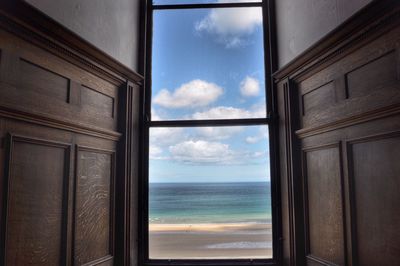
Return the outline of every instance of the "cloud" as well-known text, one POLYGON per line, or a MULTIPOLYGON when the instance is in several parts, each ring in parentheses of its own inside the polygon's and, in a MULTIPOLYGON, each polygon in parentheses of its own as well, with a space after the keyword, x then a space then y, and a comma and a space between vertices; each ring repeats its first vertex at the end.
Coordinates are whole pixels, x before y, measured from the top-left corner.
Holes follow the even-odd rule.
POLYGON ((206 111, 202 112, 197 112, 192 115, 192 119, 231 119, 254 118, 258 118, 267 116, 264 104, 259 106, 255 106, 248 110, 239 108, 222 106, 214 107, 206 111))
POLYGON ((186 136, 184 133, 182 128, 165 128, 162 127, 158 128, 151 128, 150 133, 150 145, 155 145, 159 147, 163 147, 167 146, 172 145, 186 138, 186 136))
POLYGON ((255 136, 251 137, 247 137, 245 140, 247 143, 252 144, 257 143, 259 140, 259 138, 255 136))
POLYGON ((161 116, 159 115, 157 111, 152 108, 151 111, 151 119, 152 121, 156 121, 163 120, 161 116))
POLYGON ((163 151, 162 148, 159 147, 155 145, 150 145, 149 148, 149 155, 150 159, 162 159, 161 155, 163 151))
POLYGON ((201 127, 197 128, 197 131, 200 137, 204 137, 208 140, 221 140, 228 139, 233 135, 243 131, 244 128, 241 126, 236 126, 234 127, 201 127))
POLYGON ((243 96, 248 97, 253 96, 257 96, 259 93, 260 89, 260 85, 258 80, 254 78, 247 76, 246 77, 240 84, 240 91, 243 96))
POLYGON ((254 144, 262 140, 267 139, 268 139, 268 132, 266 128, 262 127, 259 131, 259 134, 258 134, 254 136, 250 136, 246 137, 245 141, 249 144, 254 144))
POLYGON ((199 140, 195 141, 191 140, 188 140, 169 147, 170 154, 174 160, 187 163, 226 163, 230 161, 234 158, 235 152, 231 150, 228 144, 224 144, 219 142, 211 142, 203 140, 199 140))
POLYGON ((171 156, 169 159, 175 161, 186 164, 205 164, 228 165, 255 164, 264 162, 267 158, 267 153, 264 151, 258 151, 254 152, 250 151, 240 151, 232 150, 228 144, 203 140, 188 140, 169 147, 169 151, 171 156))
MULTIPOLYGON (((255 7, 248 8, 219 8, 211 10, 206 17, 196 23, 195 26, 196 31, 201 32, 205 32, 217 36, 217 41, 223 43, 228 48, 238 47, 246 43, 245 37, 253 33, 256 28, 262 24, 262 13, 261 8, 255 7)), ((226 1, 217 1, 221 3, 226 1)))
POLYGON ((155 96, 153 101, 154 103, 166 108, 174 108, 195 107, 206 106, 215 101, 223 94, 223 89, 217 85, 203 80, 196 79, 182 85, 174 91, 172 92, 166 89, 163 89, 155 96))

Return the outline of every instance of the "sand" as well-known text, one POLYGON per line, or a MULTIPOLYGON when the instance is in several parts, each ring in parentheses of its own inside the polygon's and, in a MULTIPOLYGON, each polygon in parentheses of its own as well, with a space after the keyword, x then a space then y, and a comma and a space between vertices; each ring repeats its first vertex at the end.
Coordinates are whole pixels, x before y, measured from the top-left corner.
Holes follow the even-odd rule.
POLYGON ((149 229, 149 247, 151 259, 243 259, 272 258, 272 232, 270 224, 232 223, 221 224, 150 224, 149 229))

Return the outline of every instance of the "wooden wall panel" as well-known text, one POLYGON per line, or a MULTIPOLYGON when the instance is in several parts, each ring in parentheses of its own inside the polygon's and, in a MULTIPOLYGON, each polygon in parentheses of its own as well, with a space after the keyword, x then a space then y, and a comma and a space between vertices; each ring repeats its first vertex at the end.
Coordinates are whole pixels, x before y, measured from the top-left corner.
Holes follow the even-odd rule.
POLYGON ((399 209, 400 197, 400 164, 398 160, 400 157, 400 133, 394 134, 376 136, 356 141, 349 142, 349 150, 350 170, 354 194, 353 196, 354 202, 356 253, 356 257, 360 266, 375 265, 389 266, 394 265, 400 265, 400 213, 399 209))
POLYGON ((310 112, 315 113, 322 110, 328 106, 332 105, 336 102, 335 91, 335 87, 333 81, 331 81, 317 88, 307 92, 302 95, 302 99, 303 115, 307 114, 307 116, 310 112))
POLYGON ((282 203, 284 241, 290 243, 290 248, 284 248, 285 265, 343 265, 350 266, 383 265, 400 265, 400 207, 400 163, 400 63, 400 2, 392 0, 374 1, 366 8, 328 35, 313 47, 274 74, 277 87, 281 148, 281 183, 288 187, 282 188, 282 203), (294 161, 303 160, 303 172, 300 176, 293 168, 294 161), (298 202, 297 191, 304 196, 304 220, 298 202), (288 91, 284 84, 291 84, 288 91), (303 180, 300 186, 295 180, 303 180), (297 250, 304 249, 304 255, 297 250), (284 97, 285 93, 294 97, 284 97))
POLYGON ((113 252, 113 199, 114 195, 113 191, 114 175, 114 157, 113 152, 108 152, 78 147, 77 152, 77 169, 75 197, 75 227, 74 260, 77 265, 81 265, 95 262, 112 260, 113 252))
POLYGON ((307 246, 309 257, 338 265, 343 265, 345 260, 344 253, 344 239, 342 199, 342 182, 341 157, 339 145, 329 145, 306 150, 304 151, 305 171, 305 195, 306 201, 307 240, 307 246))
POLYGON ((8 194, 6 222, 5 261, 6 265, 59 265, 64 263, 67 254, 65 245, 67 216, 64 205, 67 199, 69 171, 69 146, 51 142, 15 137, 11 137, 10 144, 10 155, 8 177, 8 194))
POLYGON ((0 63, 0 91, 2 95, 0 99, 0 105, 12 108, 28 113, 34 113, 44 118, 60 121, 77 126, 89 128, 95 131, 101 131, 106 134, 112 132, 117 136, 118 106, 119 85, 114 84, 103 78, 81 70, 80 68, 68 61, 63 61, 59 58, 25 42, 0 28, 0 48, 2 52, 2 59, 0 63))
POLYGON ((396 50, 392 50, 385 54, 351 71, 346 74, 348 97, 351 98, 367 95, 377 90, 384 88, 388 86, 393 85, 397 87, 396 84, 400 79, 400 77, 397 72, 397 66, 398 56, 396 50))
POLYGON ((82 86, 81 95, 81 100, 83 108, 93 115, 99 114, 106 118, 114 118, 114 98, 110 96, 84 86, 82 86))
POLYGON ((48 97, 53 100, 58 100, 62 102, 68 102, 69 94, 69 79, 59 75, 25 60, 19 59, 19 69, 20 73, 25 73, 22 75, 20 75, 19 84, 25 92, 33 92, 39 95, 48 97))
POLYGON ((302 130, 312 129, 313 127, 320 126, 331 123, 370 111, 400 102, 400 87, 399 83, 400 79, 400 28, 395 28, 385 34, 379 38, 374 40, 362 47, 334 62, 313 75, 299 78, 296 82, 300 88, 300 99, 305 98, 304 103, 300 102, 304 114, 301 118, 302 130), (316 109, 316 112, 307 112, 307 110, 312 108, 316 109))
POLYGON ((0 223, 0 265, 10 266, 19 265, 60 265, 64 266, 79 265, 136 265, 138 260, 137 251, 137 201, 138 155, 139 127, 141 104, 141 87, 142 77, 89 44, 22 1, 7 1, 0 1, 0 223), (5 140, 6 135, 29 137, 12 137, 9 148, 5 140), (10 167, 8 167, 6 151, 10 151, 10 167), (114 189, 118 189, 118 198, 115 197, 114 189), (118 200, 118 211, 113 206, 118 200), (119 170, 115 174, 116 164, 119 170), (118 232, 114 229, 118 223, 118 232))

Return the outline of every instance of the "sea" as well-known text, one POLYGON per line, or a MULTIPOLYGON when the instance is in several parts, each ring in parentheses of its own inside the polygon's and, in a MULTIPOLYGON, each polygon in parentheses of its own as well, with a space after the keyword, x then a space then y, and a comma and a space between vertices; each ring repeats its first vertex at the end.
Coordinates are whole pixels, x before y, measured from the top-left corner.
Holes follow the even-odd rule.
POLYGON ((156 224, 190 224, 213 223, 271 223, 271 195, 269 182, 239 182, 235 183, 150 183, 149 190, 149 222, 156 224))

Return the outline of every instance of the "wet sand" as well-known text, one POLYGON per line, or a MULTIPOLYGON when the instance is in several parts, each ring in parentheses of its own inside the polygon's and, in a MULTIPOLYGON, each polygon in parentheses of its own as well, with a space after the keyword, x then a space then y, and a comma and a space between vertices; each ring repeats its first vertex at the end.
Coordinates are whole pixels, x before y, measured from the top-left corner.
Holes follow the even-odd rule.
POLYGON ((226 224, 150 224, 149 242, 151 259, 227 259, 247 258, 245 259, 258 258, 272 258, 272 232, 270 224, 228 223, 226 224))

